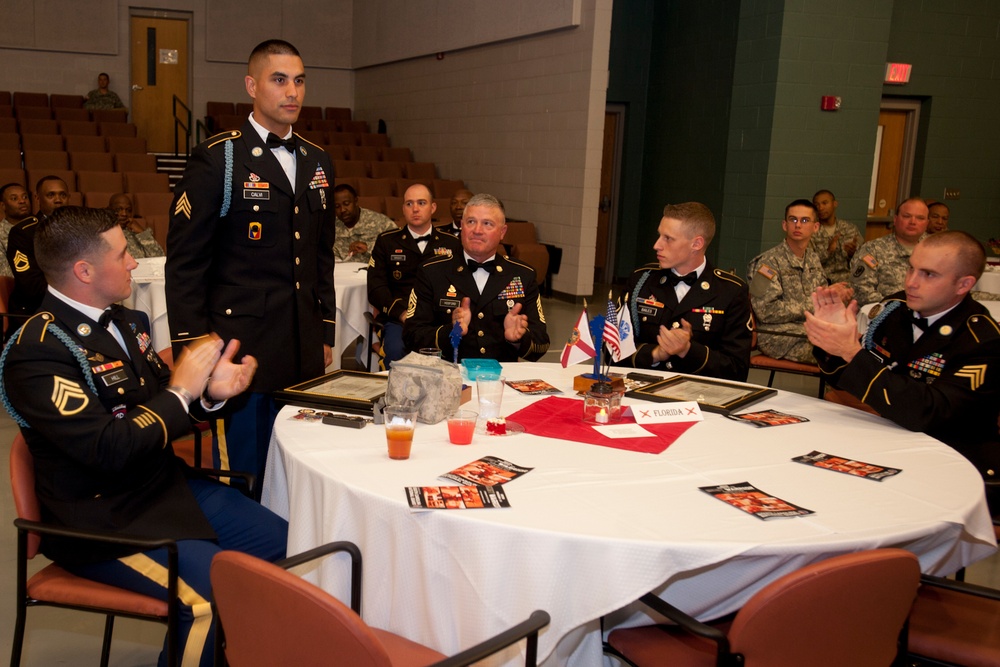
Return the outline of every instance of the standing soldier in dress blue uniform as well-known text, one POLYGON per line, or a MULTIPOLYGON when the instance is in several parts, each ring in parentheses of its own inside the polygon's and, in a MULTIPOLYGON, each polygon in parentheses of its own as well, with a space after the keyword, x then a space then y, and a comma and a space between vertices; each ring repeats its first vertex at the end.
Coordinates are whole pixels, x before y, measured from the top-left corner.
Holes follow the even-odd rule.
POLYGON ((166 264, 166 293, 174 351, 211 333, 242 340, 242 351, 257 358, 260 365, 249 394, 228 412, 213 436, 213 454, 219 467, 244 470, 262 475, 273 422, 278 410, 270 392, 321 375, 332 360, 335 330, 333 169, 328 155, 321 149, 291 132, 305 98, 305 71, 298 51, 286 41, 270 40, 258 45, 250 56, 245 88, 253 101, 253 111, 241 130, 221 133, 195 148, 175 193, 168 239, 169 252, 166 264))
POLYGON ((622 359, 621 364, 641 368, 654 368, 745 382, 748 374, 752 331, 750 300, 746 283, 731 273, 712 267, 704 255, 715 233, 715 217, 705 205, 695 202, 665 206, 654 247, 658 262, 638 268, 630 279, 626 302, 637 330, 637 351, 629 357, 622 359))

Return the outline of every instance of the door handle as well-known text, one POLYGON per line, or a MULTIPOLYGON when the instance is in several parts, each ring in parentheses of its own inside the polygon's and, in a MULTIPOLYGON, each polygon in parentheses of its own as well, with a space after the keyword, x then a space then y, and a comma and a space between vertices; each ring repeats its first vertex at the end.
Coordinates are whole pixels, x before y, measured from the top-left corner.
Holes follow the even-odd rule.
POLYGON ((600 201, 599 208, 600 212, 605 213, 611 210, 611 200, 609 196, 603 196, 600 201))
POLYGON ((143 90, 142 86, 137 84, 133 84, 131 87, 132 92, 136 91, 143 90))

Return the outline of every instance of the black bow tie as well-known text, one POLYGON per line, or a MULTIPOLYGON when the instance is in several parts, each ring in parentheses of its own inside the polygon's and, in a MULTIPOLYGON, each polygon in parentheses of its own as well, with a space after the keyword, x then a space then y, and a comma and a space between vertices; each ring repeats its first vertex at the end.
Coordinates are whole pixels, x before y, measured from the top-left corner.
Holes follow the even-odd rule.
POLYGON ((926 332, 930 326, 927 318, 923 317, 914 317, 912 324, 921 330, 921 331, 926 332))
POLYGON ((493 272, 496 262, 495 260, 491 260, 481 263, 471 259, 467 259, 467 265, 470 270, 474 272, 481 268, 488 272, 493 272))
POLYGON ((98 323, 100 327, 106 329, 110 322, 123 323, 125 322, 125 308, 119 304, 113 304, 101 314, 98 323))
POLYGON ((271 149, 283 147, 290 152, 294 152, 295 146, 294 135, 286 139, 282 139, 273 133, 269 133, 266 140, 267 146, 271 149))
POLYGON ((676 286, 678 283, 683 282, 690 286, 694 285, 697 280, 697 273, 693 271, 683 276, 678 275, 671 270, 666 273, 666 275, 668 282, 671 286, 676 286))
POLYGON ((426 234, 421 236, 413 237, 414 242, 428 241, 431 239, 432 233, 428 233, 426 234))

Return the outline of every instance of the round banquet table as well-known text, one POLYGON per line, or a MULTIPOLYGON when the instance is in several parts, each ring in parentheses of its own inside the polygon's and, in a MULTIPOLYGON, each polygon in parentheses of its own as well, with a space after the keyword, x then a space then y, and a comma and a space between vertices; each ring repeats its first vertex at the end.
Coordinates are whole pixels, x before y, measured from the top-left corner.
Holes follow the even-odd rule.
MULTIPOLYGON (((339 263, 335 266, 334 277, 337 300, 335 333, 336 343, 333 356, 334 360, 328 371, 341 368, 341 358, 347 345, 360 336, 360 345, 366 346, 368 338, 367 324, 364 315, 370 308, 367 297, 367 274, 361 263, 339 263)), ((151 335, 154 347, 158 351, 170 347, 170 333, 167 306, 165 296, 164 257, 137 259, 138 266, 132 273, 132 293, 123 303, 128 307, 145 312, 150 317, 151 335)))
MULTIPOLYGON (((524 434, 507 437, 477 435, 470 446, 449 445, 446 423, 417 426, 410 460, 389 460, 382 426, 371 425, 359 430, 291 420, 298 408, 286 405, 275 423, 263 491, 263 503, 289 520, 289 555, 335 540, 352 540, 364 555, 363 617, 367 622, 450 654, 478 642, 544 608, 553 620, 540 636, 539 657, 547 665, 603 665, 599 619, 609 613, 626 625, 649 620, 622 609, 651 589, 673 604, 704 620, 736 610, 756 591, 779 576, 833 555, 878 547, 902 547, 917 554, 925 573, 945 574, 994 553, 996 544, 979 474, 962 456, 938 441, 863 412, 795 394, 780 392, 741 411, 773 408, 809 419, 804 423, 762 429, 709 412, 662 453, 655 455, 524 434), (410 512, 403 487, 447 484, 437 476, 484 456, 496 456, 534 469, 505 486, 509 509, 410 512), (747 481, 770 494, 815 512, 809 516, 762 521, 702 492, 698 487, 747 481), (900 474, 879 482, 811 467, 789 460, 815 450, 902 470, 900 474)), ((585 365, 503 364, 507 379, 544 378, 572 398, 572 376, 588 371, 585 365)), ((345 601, 349 583, 343 559, 333 558, 304 576, 345 601)), ((501 412, 506 416, 538 399, 506 387, 501 412)), ((486 664, 518 665, 522 643, 486 664)), ((625 397, 624 404, 644 403, 625 397)))

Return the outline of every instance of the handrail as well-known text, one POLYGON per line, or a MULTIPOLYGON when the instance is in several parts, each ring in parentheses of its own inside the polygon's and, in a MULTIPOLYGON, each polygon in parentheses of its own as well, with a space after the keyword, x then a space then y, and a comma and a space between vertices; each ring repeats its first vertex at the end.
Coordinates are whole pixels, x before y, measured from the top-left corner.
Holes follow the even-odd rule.
POLYGON ((210 132, 205 123, 201 119, 197 119, 195 124, 196 132, 196 138, 195 145, 199 144, 206 138, 210 137, 210 132))
POLYGON ((192 115, 191 110, 175 94, 173 97, 172 113, 174 118, 174 152, 175 156, 179 156, 179 142, 178 127, 183 128, 185 137, 185 156, 190 154, 191 123, 192 115), (177 115, 178 109, 178 105, 181 106, 186 114, 186 123, 177 115))

